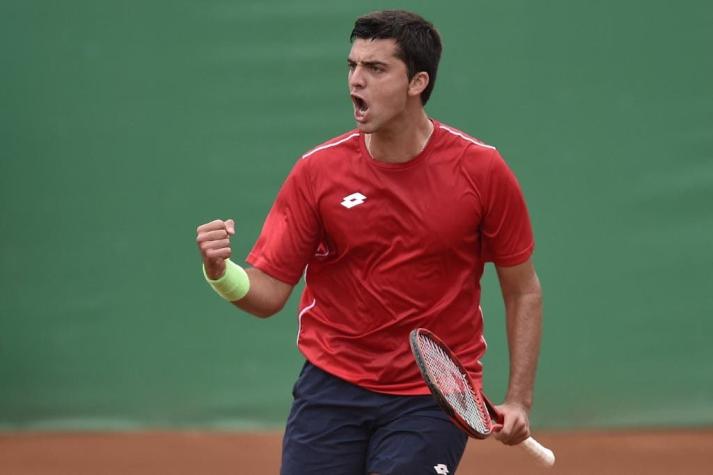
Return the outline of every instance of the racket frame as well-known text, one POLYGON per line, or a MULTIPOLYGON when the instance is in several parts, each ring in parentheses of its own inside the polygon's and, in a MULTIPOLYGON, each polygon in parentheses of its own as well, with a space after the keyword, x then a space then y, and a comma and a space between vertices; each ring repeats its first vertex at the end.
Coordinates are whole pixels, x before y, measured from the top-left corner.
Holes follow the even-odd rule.
POLYGON ((467 371, 460 361, 445 343, 430 331, 424 328, 418 328, 410 331, 409 340, 412 352, 423 378, 437 403, 459 428, 472 438, 484 439, 490 436, 496 426, 493 421, 493 416, 498 416, 493 407, 475 384, 467 371), (467 388, 472 394, 487 430, 483 433, 473 427, 461 416, 457 412, 449 402, 437 384, 432 380, 418 341, 419 336, 425 336, 438 346, 452 362, 465 378, 467 388))
MULTIPOLYGON (((421 373, 434 398, 439 405, 455 424, 469 436, 478 439, 485 439, 496 429, 501 426, 503 417, 483 393, 480 387, 475 385, 459 359, 442 340, 425 328, 416 328, 410 332, 409 341, 413 355, 421 373), (427 337, 437 345, 458 369, 464 375, 468 390, 472 392, 480 411, 485 417, 488 432, 481 432, 472 427, 467 421, 458 414, 447 400, 440 389, 431 379, 419 346, 417 342, 420 335, 427 337)), ((556 461, 553 451, 543 446, 531 436, 519 444, 518 444, 544 467, 552 467, 556 461)))

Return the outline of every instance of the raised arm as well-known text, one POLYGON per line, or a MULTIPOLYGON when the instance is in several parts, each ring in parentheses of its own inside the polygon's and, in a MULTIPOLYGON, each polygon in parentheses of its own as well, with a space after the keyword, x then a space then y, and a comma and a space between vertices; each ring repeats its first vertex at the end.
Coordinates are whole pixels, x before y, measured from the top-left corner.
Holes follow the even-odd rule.
POLYGON ((521 264, 509 267, 496 266, 505 306, 507 331, 510 359, 510 371, 508 388, 504 403, 499 408, 505 416, 503 429, 495 435, 502 442, 509 445, 519 443, 528 437, 530 433, 528 413, 532 405, 535 377, 540 348, 542 317, 542 294, 540 284, 531 259, 521 264))
MULTIPOLYGON (((230 301, 239 308, 258 317, 265 318, 273 315, 283 308, 292 291, 293 286, 272 277, 256 268, 248 268, 240 278, 248 280, 240 282, 247 289, 247 293, 239 292, 240 297, 230 301)), ((233 219, 227 220, 215 220, 198 227, 196 240, 202 257, 206 277, 212 281, 219 281, 226 273, 226 262, 231 256, 230 236, 235 235, 235 224, 233 219)))

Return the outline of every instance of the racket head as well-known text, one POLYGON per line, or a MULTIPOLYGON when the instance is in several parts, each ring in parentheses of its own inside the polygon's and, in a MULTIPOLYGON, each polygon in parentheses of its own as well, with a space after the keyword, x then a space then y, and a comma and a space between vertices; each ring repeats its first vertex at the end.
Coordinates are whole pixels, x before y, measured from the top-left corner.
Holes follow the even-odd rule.
POLYGON ((422 376, 437 403, 450 417, 458 427, 471 437, 483 439, 489 436, 496 426, 491 416, 492 404, 484 398, 482 394, 474 384, 468 373, 462 364, 446 344, 430 331, 423 328, 418 328, 411 331, 409 338, 411 349, 422 376))

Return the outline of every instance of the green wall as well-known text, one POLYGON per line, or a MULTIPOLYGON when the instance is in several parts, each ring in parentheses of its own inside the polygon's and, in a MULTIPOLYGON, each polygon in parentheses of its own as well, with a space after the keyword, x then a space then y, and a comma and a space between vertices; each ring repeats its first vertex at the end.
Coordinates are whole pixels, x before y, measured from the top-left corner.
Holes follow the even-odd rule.
MULTIPOLYGON (((713 3, 702 1, 394 1, 89 1, 1 0, 0 9, 0 429, 127 429, 151 427, 248 428, 281 427, 289 407, 291 386, 302 361, 296 349, 296 297, 281 314, 264 322, 239 313, 216 297, 202 280, 194 227, 216 217, 234 217, 239 223, 234 255, 243 258, 256 237, 274 195, 294 160, 312 146, 353 127, 345 80, 349 30, 356 15, 387 6, 412 8, 434 21, 444 36, 445 54, 429 113, 498 147, 519 176, 530 204, 537 240, 536 263, 546 294, 546 324, 533 420, 540 428, 713 425, 712 333, 713 277, 713 3)), ((491 269, 486 277, 484 303, 489 348, 485 382, 496 400, 503 395, 508 372, 500 295, 491 269)))

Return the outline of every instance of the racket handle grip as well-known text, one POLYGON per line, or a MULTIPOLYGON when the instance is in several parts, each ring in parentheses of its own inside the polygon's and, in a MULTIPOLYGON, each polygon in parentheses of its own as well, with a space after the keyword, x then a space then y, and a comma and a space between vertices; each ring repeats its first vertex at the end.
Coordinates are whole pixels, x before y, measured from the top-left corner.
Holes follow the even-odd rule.
POLYGON ((553 451, 543 446, 532 437, 528 437, 526 440, 519 444, 526 451, 541 463, 542 466, 551 467, 555 464, 555 456, 553 451))

